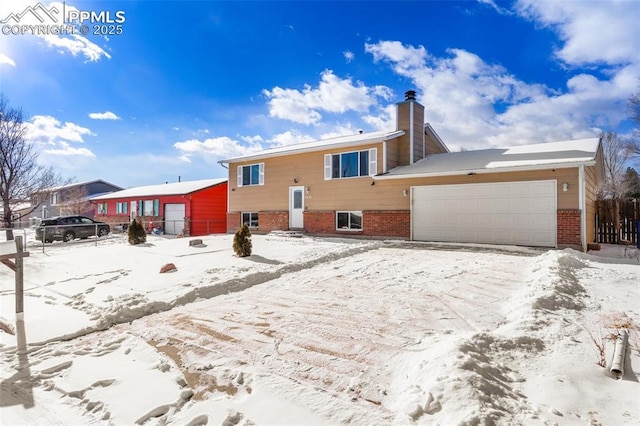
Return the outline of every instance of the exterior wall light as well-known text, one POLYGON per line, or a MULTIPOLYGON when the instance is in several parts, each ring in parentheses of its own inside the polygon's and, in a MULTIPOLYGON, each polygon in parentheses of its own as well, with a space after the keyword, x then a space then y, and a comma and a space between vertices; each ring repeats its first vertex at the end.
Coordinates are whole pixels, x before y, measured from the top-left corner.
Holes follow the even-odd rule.
POLYGON ((407 189, 403 189, 402 193, 404 197, 407 197, 408 193, 407 189))
POLYGON ((565 181, 562 185, 562 188, 563 192, 567 192, 568 190, 569 184, 566 182, 565 181))

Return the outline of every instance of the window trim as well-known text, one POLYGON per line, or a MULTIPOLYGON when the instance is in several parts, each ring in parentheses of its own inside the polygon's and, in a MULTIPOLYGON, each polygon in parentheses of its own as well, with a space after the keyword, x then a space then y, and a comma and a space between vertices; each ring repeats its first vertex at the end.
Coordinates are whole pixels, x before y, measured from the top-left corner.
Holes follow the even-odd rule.
POLYGON ((335 225, 336 231, 351 232, 362 232, 364 228, 363 219, 363 211, 335 211, 335 225), (342 228, 338 227, 338 218, 339 214, 348 214, 349 221, 348 228, 342 228), (361 224, 360 228, 351 228, 351 214, 355 214, 359 215, 361 220, 361 224))
POLYGON ((130 204, 126 201, 121 201, 123 202, 116 202, 116 214, 128 214, 128 204, 130 204))
MULTIPOLYGON (((265 162, 256 163, 239 166, 237 168, 237 187, 250 186, 260 186, 264 185, 265 177, 265 171, 264 173, 265 166, 265 162), (246 185, 243 184, 243 168, 248 167, 250 168, 258 165, 258 183, 250 183, 246 185)), ((251 172, 250 175, 251 177, 251 172)))
MULTIPOLYGON (((349 151, 327 154, 324 155, 324 180, 350 179, 375 176, 377 173, 377 148, 369 148, 369 149, 349 151), (358 164, 357 168, 358 172, 358 176, 338 177, 333 178, 333 157, 337 155, 341 164, 342 160, 342 156, 346 154, 351 154, 356 152, 358 160, 358 164), (368 152, 368 163, 367 167, 368 175, 360 175, 362 168, 360 161, 362 152, 368 152)), ((342 168, 340 164, 340 172, 342 168)))
POLYGON ((258 229, 259 227, 259 212, 254 212, 245 211, 241 212, 241 227, 245 223, 247 223, 250 229, 258 229), (252 221, 251 216, 255 214, 256 216, 256 225, 254 226, 251 225, 252 221), (244 221, 244 215, 249 215, 249 221, 247 222, 244 221))
POLYGON ((104 202, 100 203, 97 203, 97 213, 100 214, 108 214, 108 202, 104 202))

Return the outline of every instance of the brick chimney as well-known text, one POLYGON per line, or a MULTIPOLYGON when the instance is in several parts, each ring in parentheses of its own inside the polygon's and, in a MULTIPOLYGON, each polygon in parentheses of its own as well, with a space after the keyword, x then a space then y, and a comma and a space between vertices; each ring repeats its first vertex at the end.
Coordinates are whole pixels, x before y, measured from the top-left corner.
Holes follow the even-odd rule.
POLYGON ((405 100, 397 103, 397 130, 405 130, 405 135, 399 137, 397 151, 397 165, 410 165, 425 157, 424 106, 416 101, 416 91, 410 90, 405 93, 405 100))

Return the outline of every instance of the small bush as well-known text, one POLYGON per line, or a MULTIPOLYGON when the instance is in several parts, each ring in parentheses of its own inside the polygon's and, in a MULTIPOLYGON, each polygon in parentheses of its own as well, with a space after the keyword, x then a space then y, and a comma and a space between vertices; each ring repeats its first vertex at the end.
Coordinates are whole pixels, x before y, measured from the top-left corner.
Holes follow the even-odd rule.
POLYGON ((131 223, 128 228, 127 232, 128 236, 128 240, 131 245, 135 245, 147 242, 146 241, 146 232, 139 218, 135 218, 131 223))
POLYGON ((247 224, 245 223, 236 233, 234 237, 233 245, 233 249, 237 256, 242 257, 251 256, 252 250, 251 233, 247 224))

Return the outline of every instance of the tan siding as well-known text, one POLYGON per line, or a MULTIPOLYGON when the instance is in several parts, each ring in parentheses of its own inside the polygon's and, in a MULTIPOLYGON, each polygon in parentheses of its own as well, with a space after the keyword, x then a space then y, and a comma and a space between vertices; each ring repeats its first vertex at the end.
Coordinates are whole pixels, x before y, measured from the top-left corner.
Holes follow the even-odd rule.
POLYGON ((366 195, 373 181, 372 177, 361 177, 324 181, 324 155, 377 148, 377 167, 378 173, 382 173, 382 143, 359 146, 352 149, 330 150, 311 153, 305 153, 273 158, 262 160, 265 164, 265 176, 264 185, 237 187, 237 166, 253 164, 257 162, 230 163, 229 168, 229 185, 231 189, 229 195, 229 211, 288 211, 289 186, 304 186, 309 189, 305 196, 305 206, 306 210, 333 209, 335 205, 342 209, 357 209, 349 207, 358 204, 357 199, 375 194, 366 195), (345 204, 342 200, 350 202, 345 204), (358 197, 353 196, 358 193, 358 197))
POLYGON ((409 165, 410 139, 410 134, 409 130, 410 122, 410 103, 408 102, 397 104, 398 114, 398 121, 397 125, 398 129, 405 130, 405 134, 401 136, 397 139, 397 151, 398 165, 409 165))
POLYGON ((585 199, 586 225, 586 239, 587 243, 595 242, 596 239, 595 224, 597 190, 597 183, 595 166, 587 166, 585 169, 585 199))
POLYGON ((424 157, 424 142, 425 138, 424 131, 424 107, 418 103, 414 103, 414 117, 413 130, 414 134, 413 149, 413 160, 414 162, 418 161, 424 157))
MULTIPOLYGON (((305 209, 310 211, 319 210, 401 210, 410 208, 409 196, 403 196, 403 189, 408 191, 411 186, 428 185, 480 183, 512 181, 557 179, 558 188, 558 209, 578 209, 578 168, 535 171, 484 174, 442 177, 379 180, 373 185, 374 180, 369 177, 362 177, 324 181, 324 154, 347 151, 326 151, 293 155, 265 160, 265 186, 236 187, 236 173, 238 165, 254 164, 255 162, 229 164, 229 182, 230 186, 229 211, 288 211, 288 186, 304 186, 309 189, 305 196, 305 209), (567 182, 570 186, 567 192, 562 191, 562 182, 567 182), (297 183, 293 183, 295 178, 299 179, 297 183)), ((378 172, 382 172, 382 142, 356 148, 360 150, 378 147, 378 172)), ((390 141, 388 148, 394 143, 390 141)))
POLYGON ((391 170, 399 165, 398 154, 398 143, 397 139, 386 142, 387 150, 387 171, 391 170))
POLYGON ((427 155, 433 154, 444 153, 446 152, 439 143, 438 143, 434 140, 427 134, 425 134, 426 147, 426 151, 427 155))

